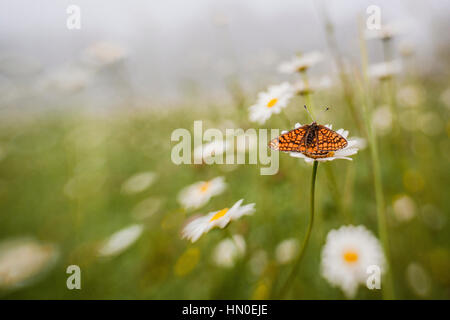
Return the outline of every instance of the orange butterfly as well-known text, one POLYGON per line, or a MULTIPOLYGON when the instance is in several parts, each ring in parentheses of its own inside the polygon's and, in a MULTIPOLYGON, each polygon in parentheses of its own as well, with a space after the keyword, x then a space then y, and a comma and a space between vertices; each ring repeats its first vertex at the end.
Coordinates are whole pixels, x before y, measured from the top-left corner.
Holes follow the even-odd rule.
POLYGON ((336 132, 322 125, 312 122, 311 124, 302 126, 292 130, 270 141, 269 147, 274 150, 289 152, 300 152, 306 156, 314 159, 330 157, 334 155, 335 151, 346 147, 348 143, 346 139, 336 132))

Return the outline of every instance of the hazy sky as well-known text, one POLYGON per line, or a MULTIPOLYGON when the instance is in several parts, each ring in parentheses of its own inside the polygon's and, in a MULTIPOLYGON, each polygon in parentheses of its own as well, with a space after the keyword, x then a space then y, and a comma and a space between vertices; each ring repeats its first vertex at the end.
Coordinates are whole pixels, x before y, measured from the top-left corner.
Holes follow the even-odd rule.
MULTIPOLYGON (((247 83, 254 87, 262 86, 272 75, 276 80, 275 68, 281 59, 287 58, 299 51, 326 50, 323 26, 314 1, 286 0, 169 0, 162 1, 120 0, 0 0, 0 56, 11 55, 33 60, 47 68, 54 68, 77 60, 82 50, 96 41, 108 41, 124 47, 128 52, 127 67, 130 71, 131 80, 138 91, 153 94, 170 94, 177 91, 186 82, 198 83, 202 87, 223 87, 223 80, 229 73, 237 73, 247 83), (67 30, 66 25, 66 9, 69 4, 77 4, 81 9, 81 30, 67 30)), ((367 7, 374 4, 382 8, 382 22, 401 20, 408 22, 408 33, 402 38, 417 44, 421 55, 428 55, 439 40, 448 41, 448 34, 441 40, 434 29, 436 22, 448 24, 450 1, 445 0, 423 1, 377 1, 354 0, 350 1, 324 1, 330 17, 336 26, 336 33, 342 50, 351 59, 358 56, 357 35, 357 18, 360 13, 364 15, 367 7)), ((322 73, 330 69, 331 65, 324 64, 315 72, 322 73)))

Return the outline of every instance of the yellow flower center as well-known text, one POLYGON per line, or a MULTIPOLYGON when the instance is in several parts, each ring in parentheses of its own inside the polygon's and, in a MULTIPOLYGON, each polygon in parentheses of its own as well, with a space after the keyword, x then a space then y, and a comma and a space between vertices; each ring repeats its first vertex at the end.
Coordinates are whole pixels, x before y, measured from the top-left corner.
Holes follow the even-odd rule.
POLYGON ((209 188, 210 187, 210 183, 209 181, 204 183, 203 183, 200 188, 200 190, 202 193, 206 192, 209 188))
POLYGON ((343 256, 344 260, 348 263, 354 263, 358 261, 359 257, 358 253, 354 251, 349 250, 349 251, 344 252, 343 256))
POLYGON ((279 100, 276 98, 271 99, 267 104, 267 107, 270 108, 274 106, 277 102, 279 100))
POLYGON ((211 222, 218 219, 222 217, 228 212, 229 208, 225 208, 219 211, 211 218, 209 222, 211 222))

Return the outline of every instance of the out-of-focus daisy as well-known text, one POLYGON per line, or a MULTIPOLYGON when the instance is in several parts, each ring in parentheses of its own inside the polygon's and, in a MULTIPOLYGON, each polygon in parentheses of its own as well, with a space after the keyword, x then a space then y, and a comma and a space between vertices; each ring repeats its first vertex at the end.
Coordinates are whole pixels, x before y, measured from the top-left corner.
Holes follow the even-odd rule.
POLYGON ((368 68, 368 75, 379 80, 387 80, 400 73, 402 69, 402 65, 400 61, 393 60, 395 61, 385 62, 379 63, 371 65, 368 68))
POLYGON ((418 119, 418 126, 420 130, 424 133, 429 136, 435 136, 439 134, 444 130, 445 126, 445 125, 442 120, 442 116, 439 114, 432 111, 429 111, 419 116, 418 119))
POLYGON ((240 235, 233 235, 232 239, 228 238, 221 241, 215 248, 213 254, 213 260, 215 264, 221 267, 228 268, 233 267, 237 259, 245 254, 246 244, 244 238, 240 235))
POLYGON ((284 82, 279 85, 270 86, 266 92, 262 92, 258 94, 258 99, 256 104, 249 107, 249 118, 251 122, 256 122, 260 124, 264 124, 274 113, 279 114, 283 108, 285 108, 292 97, 294 93, 291 85, 287 82, 284 82))
POLYGON ((193 242, 197 241, 203 234, 208 232, 215 227, 224 228, 228 225, 229 222, 236 220, 245 215, 250 215, 254 213, 254 203, 249 204, 242 206, 243 198, 234 204, 230 209, 226 208, 221 210, 212 212, 204 216, 198 217, 189 222, 182 230, 182 237, 187 239, 193 242))
POLYGON ((113 256, 118 254, 122 252, 130 246, 139 238, 143 231, 143 226, 136 224, 127 227, 118 231, 113 234, 107 239, 102 244, 98 251, 98 256, 113 256))
POLYGON ((379 135, 385 135, 391 131, 392 127, 393 117, 389 106, 385 105, 384 105, 377 107, 372 114, 372 124, 375 129, 376 134, 379 135))
POLYGON ((153 172, 143 172, 141 173, 135 174, 126 180, 123 184, 121 189, 122 193, 127 194, 133 194, 141 192, 148 188, 155 180, 157 175, 153 172))
POLYGON ((83 58, 89 63, 93 64, 97 66, 104 66, 112 64, 122 60, 126 57, 127 53, 124 48, 116 44, 102 41, 95 43, 87 48, 83 53, 83 58))
POLYGON ((365 284, 368 276, 367 272, 367 268, 372 265, 377 265, 383 274, 384 268, 385 260, 381 245, 376 237, 368 230, 363 226, 350 226, 343 226, 337 230, 332 230, 328 233, 326 241, 321 254, 321 274, 331 285, 339 287, 349 299, 355 297, 359 284, 365 284))
MULTIPOLYGON (((338 129, 340 130, 335 131, 347 140, 347 146, 334 152, 330 153, 330 155, 325 158, 320 158, 314 159, 307 156, 302 153, 298 152, 290 152, 290 156, 304 159, 306 162, 311 163, 315 160, 323 162, 328 161, 339 159, 343 159, 352 160, 351 156, 357 153, 360 148, 364 142, 361 138, 353 138, 347 139, 349 132, 343 129, 338 129)), ((302 126, 300 123, 296 123, 294 128, 298 128, 302 126)), ((332 129, 332 125, 325 125, 327 128, 332 129)), ((283 130, 282 134, 286 132, 283 130)))
POLYGON ((413 262, 408 265, 406 272, 406 279, 413 292, 420 297, 424 297, 428 296, 431 290, 431 279, 427 271, 418 263, 413 262))
POLYGON ((397 196, 392 205, 394 214, 397 220, 406 222, 407 221, 411 220, 415 215, 416 211, 416 206, 413 200, 413 199, 406 195, 399 195, 401 196, 397 196))
POLYGON ((201 207, 209 201, 211 197, 221 194, 225 190, 226 186, 224 177, 217 177, 208 181, 201 181, 193 184, 181 190, 178 196, 178 200, 181 205, 186 209, 196 209, 201 207))
POLYGON ((276 248, 275 254, 277 262, 280 264, 284 264, 288 263, 294 259, 296 254, 298 250, 298 240, 293 238, 291 239, 287 239, 281 242, 276 248))
POLYGON ((216 156, 223 155, 231 145, 225 139, 221 140, 215 139, 214 141, 196 147, 193 151, 194 163, 208 163, 216 156))
POLYGON ((132 216, 136 219, 140 220, 145 219, 150 217, 160 210, 161 206, 162 206, 163 200, 159 198, 154 197, 150 197, 141 201, 133 208, 132 212, 132 216))
POLYGON ((316 51, 311 52, 295 56, 290 60, 283 63, 278 67, 279 72, 284 73, 290 74, 298 72, 302 72, 306 70, 319 62, 323 60, 323 53, 316 51))
POLYGON ((397 93, 397 100, 400 106, 411 107, 416 107, 421 104, 421 103, 423 99, 423 94, 421 90, 417 87, 412 85, 408 85, 400 88, 397 93))
POLYGON ((306 81, 302 79, 295 82, 294 82, 292 86, 295 93, 299 95, 304 95, 308 94, 327 88, 331 86, 332 82, 330 77, 322 77, 321 79, 315 80, 313 79, 306 82, 306 81))
POLYGON ((398 47, 399 47, 399 51, 402 56, 406 58, 410 57, 415 54, 415 49, 413 45, 411 43, 407 42, 403 41, 405 42, 401 42, 398 47))
POLYGON ((365 32, 365 36, 368 40, 372 39, 389 40, 393 38, 395 36, 402 34, 404 31, 404 25, 399 23, 392 23, 390 24, 386 24, 382 25, 380 29, 376 29, 372 30, 367 29, 365 32))
POLYGON ((42 243, 32 239, 26 238, 18 239, 6 240, 0 243, 0 288, 8 289, 25 286, 34 280, 52 267, 59 256, 59 252, 56 246, 52 244, 42 243))
POLYGON ((79 66, 73 65, 68 65, 46 73, 41 79, 37 81, 36 86, 36 90, 41 91, 48 91, 54 94, 55 92, 72 93, 77 92, 87 87, 90 83, 92 79, 92 72, 86 69, 79 66))

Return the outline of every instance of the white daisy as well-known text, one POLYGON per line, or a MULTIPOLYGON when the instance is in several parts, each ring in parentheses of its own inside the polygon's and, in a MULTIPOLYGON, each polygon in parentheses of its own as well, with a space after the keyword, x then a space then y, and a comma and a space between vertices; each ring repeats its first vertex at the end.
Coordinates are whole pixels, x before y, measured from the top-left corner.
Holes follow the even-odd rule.
POLYGON ((216 156, 223 155, 227 150, 230 146, 226 139, 222 140, 215 139, 214 141, 201 145, 197 146, 193 151, 194 163, 209 163, 209 160, 216 156))
POLYGON ((121 190, 122 193, 127 194, 133 194, 141 192, 148 188, 155 180, 157 175, 153 172, 140 172, 142 173, 135 174, 126 180, 123 184, 121 190))
POLYGON ((359 284, 365 284, 368 277, 367 268, 372 265, 377 265, 383 274, 385 261, 381 245, 376 237, 368 230, 363 226, 350 226, 343 226, 337 230, 332 230, 328 233, 326 241, 321 254, 321 274, 331 285, 339 287, 345 294, 349 298, 353 298, 356 294, 359 284))
MULTIPOLYGON (((320 158, 314 159, 307 156, 302 153, 296 152, 290 152, 290 156, 304 159, 308 163, 314 162, 314 160, 323 162, 328 161, 339 159, 343 159, 352 160, 349 156, 356 154, 361 147, 365 146, 366 143, 364 139, 356 137, 347 139, 348 135, 349 131, 342 129, 335 131, 346 139, 348 143, 347 146, 342 149, 338 150, 334 152, 330 153, 330 155, 325 158, 320 158)), ((302 125, 296 122, 295 128, 301 127, 302 125)), ((326 128, 332 129, 332 125, 325 125, 326 128)))
POLYGON ((402 68, 402 65, 400 61, 394 60, 395 61, 385 62, 379 63, 371 65, 368 68, 368 75, 379 80, 384 80, 388 79, 401 72, 402 68))
POLYGON ((244 238, 240 235, 233 235, 233 237, 222 240, 215 248, 213 254, 213 260, 215 264, 221 267, 228 268, 233 267, 237 259, 245 254, 246 244, 244 238))
POLYGON ((330 87, 332 83, 332 81, 330 77, 325 76, 317 80, 313 80, 306 82, 306 81, 302 79, 295 82, 294 82, 292 86, 295 93, 299 95, 305 95, 311 93, 330 87))
POLYGON ((113 256, 118 254, 122 252, 130 246, 139 238, 143 231, 143 226, 141 225, 135 224, 120 230, 116 232, 103 242, 102 246, 99 248, 98 253, 99 256, 113 256))
POLYGON ((51 244, 41 243, 35 240, 26 238, 18 239, 5 240, 0 243, 0 289, 10 289, 24 286, 29 284, 52 267, 56 261, 59 255, 59 251, 56 246, 51 244))
POLYGON ((392 115, 390 107, 387 105, 383 105, 378 107, 373 111, 372 116, 372 124, 375 130, 376 134, 381 135, 385 135, 389 133, 391 131, 393 122, 393 115, 392 115))
POLYGON ((400 34, 404 33, 405 26, 403 24, 397 23, 393 23, 389 24, 381 25, 380 29, 369 30, 368 28, 365 32, 365 35, 366 39, 370 40, 372 39, 389 40, 395 36, 400 35, 400 34))
POLYGON ((294 93, 291 85, 287 82, 284 82, 279 85, 274 86, 270 86, 266 92, 262 92, 258 94, 258 100, 256 104, 249 107, 249 120, 252 122, 258 122, 259 124, 263 124, 270 118, 272 114, 279 114, 283 108, 285 108, 292 97, 294 93))
POLYGON ((178 200, 181 205, 186 209, 196 209, 201 207, 209 201, 211 197, 221 194, 225 190, 226 186, 224 177, 217 177, 213 179, 208 181, 201 181, 193 184, 181 190, 178 196, 178 200))
POLYGON ((116 44, 102 41, 93 44, 84 50, 83 55, 83 59, 87 62, 96 66, 104 66, 113 64, 122 60, 127 56, 127 51, 122 47, 116 44))
POLYGON ((322 53, 317 51, 313 51, 308 53, 299 55, 294 57, 289 61, 283 63, 278 67, 279 72, 284 73, 290 74, 298 72, 302 72, 321 61, 324 57, 322 53))
POLYGON ((298 240, 293 238, 289 239, 287 239, 281 242, 276 248, 275 254, 277 262, 280 264, 284 264, 288 263, 294 259, 299 247, 298 244, 298 240))
POLYGON ((182 238, 185 238, 193 242, 197 241, 201 235, 208 232, 215 227, 224 228, 227 226, 230 221, 236 220, 245 215, 250 215, 254 213, 254 203, 248 204, 241 207, 241 203, 243 202, 243 198, 234 204, 230 209, 226 208, 218 211, 211 212, 207 215, 196 218, 188 223, 182 230, 182 238))

